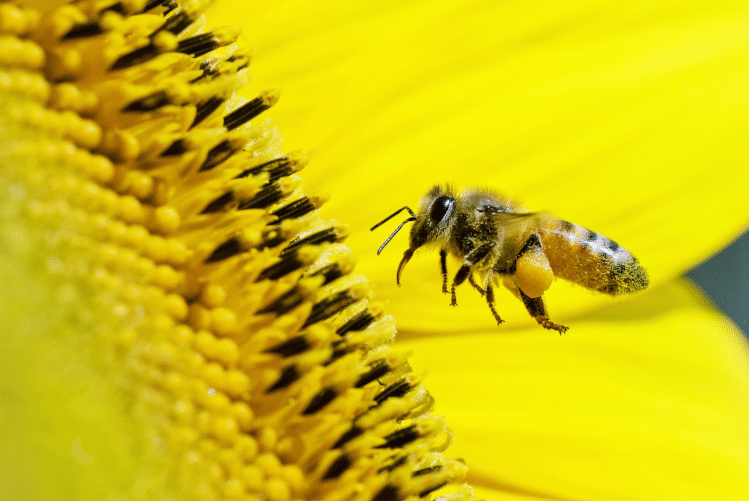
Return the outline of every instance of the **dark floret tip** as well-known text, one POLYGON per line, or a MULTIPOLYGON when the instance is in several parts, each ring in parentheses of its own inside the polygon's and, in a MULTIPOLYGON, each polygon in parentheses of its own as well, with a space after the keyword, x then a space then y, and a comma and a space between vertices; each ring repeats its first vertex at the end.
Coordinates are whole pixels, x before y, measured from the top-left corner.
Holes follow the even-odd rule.
POLYGON ((323 477, 323 480, 328 480, 337 478, 341 475, 350 467, 352 463, 352 459, 346 454, 342 454, 334 461, 328 469, 323 477))
POLYGON ((289 386, 299 379, 302 376, 295 364, 283 369, 276 382, 270 387, 266 391, 266 393, 271 393, 280 390, 289 386))
POLYGON ((354 425, 338 439, 338 440, 330 449, 335 449, 339 448, 343 446, 350 441, 360 436, 364 433, 364 429, 354 425))
POLYGON ((396 486, 388 484, 383 487, 372 499, 372 501, 396 501, 402 499, 400 489, 396 486))
POLYGON ((214 263, 228 258, 246 251, 246 250, 238 237, 234 236, 221 244, 206 258, 205 263, 206 264, 214 263))
POLYGON ((420 434, 416 426, 412 425, 395 432, 385 437, 385 442, 376 448, 387 448, 391 449, 400 448, 420 438, 420 434))
POLYGON ((333 387, 326 387, 319 391, 312 399, 306 408, 302 411, 302 415, 307 415, 315 413, 321 410, 331 402, 338 396, 338 392, 333 387))
POLYGON ((311 345, 304 335, 298 335, 266 350, 265 352, 277 354, 284 358, 299 354, 311 348, 311 345))
POLYGON ((228 130, 232 130, 246 123, 274 105, 280 96, 280 91, 267 91, 262 93, 257 97, 249 101, 230 113, 224 117, 224 127, 228 130))
POLYGON ((449 482, 444 481, 446 482, 440 482, 420 492, 419 492, 418 496, 422 498, 426 497, 426 496, 435 491, 443 487, 449 483, 449 482))

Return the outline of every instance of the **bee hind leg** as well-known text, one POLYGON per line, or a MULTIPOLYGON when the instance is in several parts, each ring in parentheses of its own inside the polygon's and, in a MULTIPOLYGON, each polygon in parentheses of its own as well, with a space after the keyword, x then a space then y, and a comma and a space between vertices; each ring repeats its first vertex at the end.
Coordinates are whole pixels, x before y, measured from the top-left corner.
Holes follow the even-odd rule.
POLYGON ((487 284, 486 291, 486 299, 489 307, 498 325, 505 321, 501 319, 494 306, 494 301, 495 299, 494 294, 494 290, 491 284, 487 284))
POLYGON ((518 291, 525 306, 530 315, 544 328, 550 330, 554 330, 562 334, 568 330, 568 327, 551 322, 545 309, 545 306, 542 297, 532 298, 526 295, 522 290, 518 289, 518 291))

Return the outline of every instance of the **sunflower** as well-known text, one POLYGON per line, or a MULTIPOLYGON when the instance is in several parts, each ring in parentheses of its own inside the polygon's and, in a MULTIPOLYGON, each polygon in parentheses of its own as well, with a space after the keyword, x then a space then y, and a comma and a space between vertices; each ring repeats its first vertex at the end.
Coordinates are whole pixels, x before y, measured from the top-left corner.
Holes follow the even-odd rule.
POLYGON ((412 495, 470 497, 463 476, 482 499, 743 499, 749 491, 749 364, 742 334, 680 274, 734 239, 749 219, 744 201, 748 172, 741 148, 747 106, 746 8, 740 3, 619 5, 554 4, 286 3, 246 6, 224 1, 210 7, 204 22, 201 2, 87 2, 64 7, 26 3, 0 4, 2 91, 2 187, 3 365, 3 498, 214 499, 405 499, 412 495), (506 322, 498 327, 479 295, 462 286, 457 309, 441 293, 437 256, 419 252, 395 286, 400 234, 376 257, 384 235, 367 231, 374 223, 441 183, 492 187, 620 241, 640 259, 653 279, 651 289, 625 301, 613 301, 557 281, 545 296, 553 319, 571 327, 563 337, 539 328, 510 294, 496 304, 506 322))

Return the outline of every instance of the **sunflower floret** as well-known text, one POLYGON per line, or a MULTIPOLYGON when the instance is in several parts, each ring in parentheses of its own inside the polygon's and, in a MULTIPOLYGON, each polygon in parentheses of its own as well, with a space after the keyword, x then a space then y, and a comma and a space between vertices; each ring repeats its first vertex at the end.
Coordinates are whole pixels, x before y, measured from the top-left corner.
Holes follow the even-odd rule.
MULTIPOLYGON (((266 91, 249 101, 232 91, 248 80, 249 56, 235 42, 239 33, 234 27, 205 31, 200 2, 83 1, 42 14, 22 5, 0 4, 0 117, 14 135, 1 137, 3 160, 0 237, 8 242, 3 257, 53 291, 48 308, 66 310, 64 335, 54 342, 75 346, 75 361, 66 360, 67 373, 88 374, 87 364, 106 368, 108 384, 138 431, 131 446, 140 463, 127 482, 140 499, 240 499, 260 495, 267 499, 393 500, 422 497, 465 476, 465 466, 442 455, 453 438, 443 418, 430 414, 433 400, 402 354, 391 350, 395 322, 372 297, 366 277, 352 274, 355 260, 343 242, 349 230, 318 215, 328 195, 305 193, 298 172, 309 162, 308 152, 283 153, 279 131, 261 115, 278 102, 278 91, 266 91), (71 336, 85 333, 85 343, 71 336)), ((453 496, 472 497, 468 488, 453 496)))

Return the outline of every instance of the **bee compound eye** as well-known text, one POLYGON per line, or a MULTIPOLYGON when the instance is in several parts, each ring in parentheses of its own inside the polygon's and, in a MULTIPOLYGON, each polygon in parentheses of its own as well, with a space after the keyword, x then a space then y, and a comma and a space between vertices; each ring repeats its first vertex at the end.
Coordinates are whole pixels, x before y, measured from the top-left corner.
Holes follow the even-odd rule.
POLYGON ((455 204, 455 199, 446 195, 444 195, 437 198, 432 205, 430 212, 430 218, 434 221, 439 223, 451 213, 455 204))

